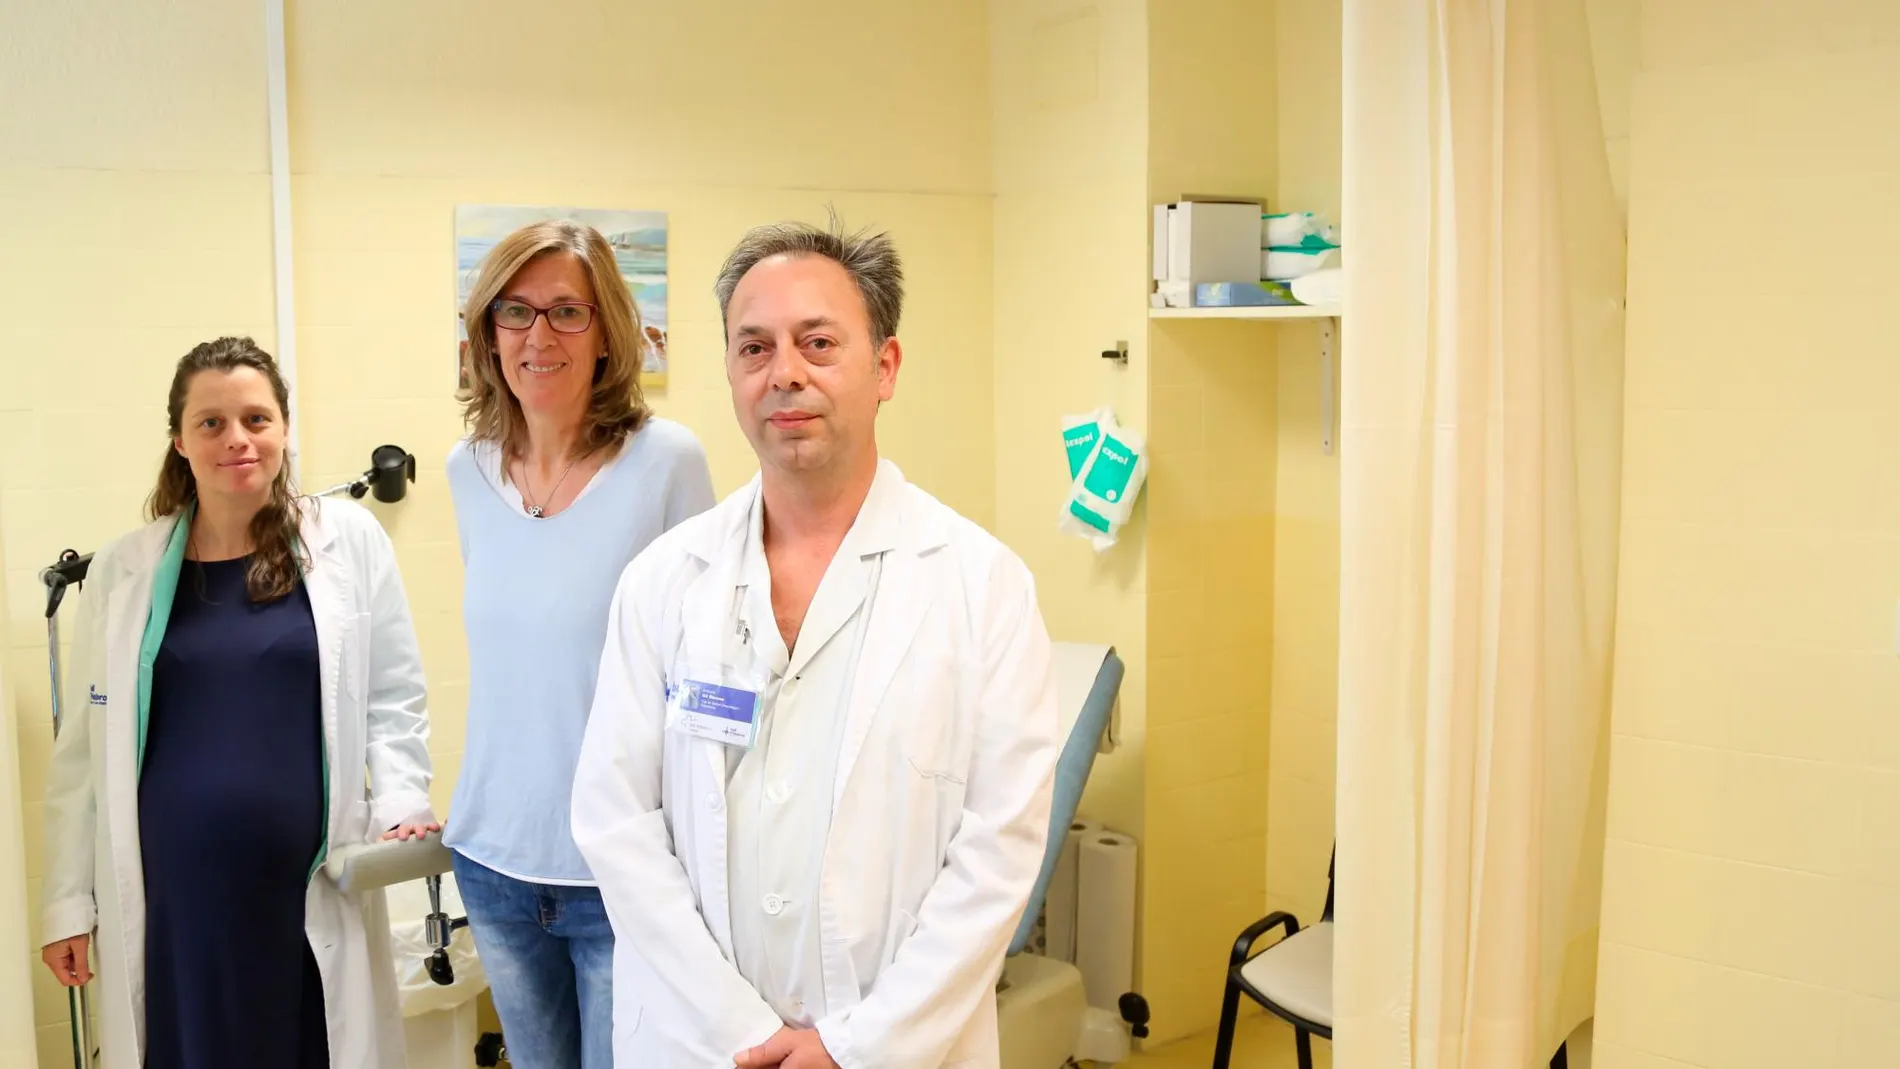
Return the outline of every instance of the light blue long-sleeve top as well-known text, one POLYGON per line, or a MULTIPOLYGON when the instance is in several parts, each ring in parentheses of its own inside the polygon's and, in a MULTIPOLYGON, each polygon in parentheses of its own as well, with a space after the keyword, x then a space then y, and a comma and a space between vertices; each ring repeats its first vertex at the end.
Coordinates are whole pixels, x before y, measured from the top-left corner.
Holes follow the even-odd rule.
POLYGON ((569 814, 572 780, 592 702, 612 596, 624 567, 656 536, 715 503, 704 449, 688 429, 667 419, 651 418, 569 507, 547 518, 532 518, 521 508, 519 494, 499 481, 500 460, 493 444, 462 441, 446 461, 465 570, 463 609, 470 669, 466 750, 445 828, 444 843, 470 860, 516 879, 545 884, 592 885, 592 874, 571 839, 569 814))

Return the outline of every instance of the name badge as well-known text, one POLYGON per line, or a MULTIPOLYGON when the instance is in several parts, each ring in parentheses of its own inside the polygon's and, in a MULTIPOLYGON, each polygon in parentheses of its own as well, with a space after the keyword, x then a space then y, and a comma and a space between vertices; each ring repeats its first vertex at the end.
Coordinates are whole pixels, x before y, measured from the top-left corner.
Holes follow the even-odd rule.
POLYGON ((748 750, 753 743, 761 702, 759 691, 689 678, 681 679, 670 704, 671 726, 689 735, 748 750))

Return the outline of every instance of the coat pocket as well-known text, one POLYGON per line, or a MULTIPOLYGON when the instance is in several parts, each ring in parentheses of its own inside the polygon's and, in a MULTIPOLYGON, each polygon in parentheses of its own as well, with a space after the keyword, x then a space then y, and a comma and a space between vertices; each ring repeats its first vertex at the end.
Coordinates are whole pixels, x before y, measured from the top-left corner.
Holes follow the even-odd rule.
POLYGON ((901 750, 914 773, 960 787, 967 779, 971 745, 970 728, 963 711, 963 673, 954 652, 946 649, 913 650, 905 667, 902 689, 896 694, 902 726, 901 750))
POLYGON ((933 859, 939 865, 946 856, 950 843, 961 826, 967 787, 961 768, 944 767, 933 770, 932 763, 936 756, 921 759, 907 754, 909 812, 914 813, 912 827, 920 831, 928 827, 932 835, 933 859))

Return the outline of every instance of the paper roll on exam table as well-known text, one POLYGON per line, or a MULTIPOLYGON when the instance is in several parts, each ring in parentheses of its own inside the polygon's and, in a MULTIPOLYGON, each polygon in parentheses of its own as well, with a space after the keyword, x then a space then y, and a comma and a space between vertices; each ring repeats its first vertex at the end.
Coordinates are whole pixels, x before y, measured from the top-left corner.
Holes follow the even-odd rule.
POLYGON ((441 908, 441 877, 452 868, 452 856, 437 833, 416 839, 386 840, 342 847, 331 852, 324 864, 324 872, 346 893, 374 890, 417 880, 426 881, 431 907, 425 918, 426 938, 431 951, 426 969, 434 983, 448 986, 455 978, 448 951, 453 932, 467 925, 466 917, 450 919, 441 908))

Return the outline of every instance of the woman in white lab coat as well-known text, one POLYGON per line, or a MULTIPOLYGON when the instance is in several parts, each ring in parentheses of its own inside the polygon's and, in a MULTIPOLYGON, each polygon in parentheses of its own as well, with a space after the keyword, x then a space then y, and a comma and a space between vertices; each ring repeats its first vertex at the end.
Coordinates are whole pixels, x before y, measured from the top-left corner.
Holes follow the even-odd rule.
POLYGON ((387 918, 380 893, 346 895, 319 872, 331 846, 438 830, 428 801, 425 694, 416 640, 391 545, 375 519, 358 505, 295 497, 284 464, 288 392, 273 360, 247 339, 226 338, 196 346, 177 366, 168 406, 171 440, 151 503, 152 523, 96 551, 81 596, 64 720, 49 770, 43 958, 64 985, 96 983, 104 1069, 165 1069, 216 1065, 398 1069, 404 1061, 387 918))

